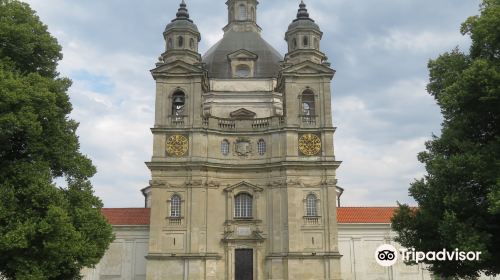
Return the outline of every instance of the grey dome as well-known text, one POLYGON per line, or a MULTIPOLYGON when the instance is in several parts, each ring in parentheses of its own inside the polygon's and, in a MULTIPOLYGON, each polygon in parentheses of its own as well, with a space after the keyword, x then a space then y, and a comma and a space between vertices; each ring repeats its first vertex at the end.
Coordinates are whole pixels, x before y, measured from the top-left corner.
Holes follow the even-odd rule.
POLYGON ((256 32, 245 32, 227 31, 221 40, 208 50, 203 57, 203 62, 206 64, 209 76, 213 78, 232 78, 230 63, 228 55, 242 49, 252 52, 258 56, 256 63, 254 78, 264 78, 277 77, 280 67, 280 63, 283 59, 281 54, 270 45, 256 32))
POLYGON ((177 20, 177 19, 173 21, 166 26, 165 31, 166 32, 169 30, 176 28, 186 29, 190 29, 194 31, 199 33, 197 26, 191 21, 189 20, 177 20))
POLYGON ((320 31, 320 27, 311 19, 307 20, 298 20, 291 23, 288 28, 288 31, 290 31, 294 29, 301 28, 308 29, 312 29, 320 31))

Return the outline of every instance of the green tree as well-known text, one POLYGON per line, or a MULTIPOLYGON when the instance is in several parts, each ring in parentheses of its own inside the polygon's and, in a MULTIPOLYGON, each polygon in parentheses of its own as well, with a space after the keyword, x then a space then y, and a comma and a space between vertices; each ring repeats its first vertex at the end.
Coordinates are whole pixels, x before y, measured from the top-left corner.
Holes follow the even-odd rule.
POLYGON ((436 275, 444 277, 467 277, 473 279, 483 272, 489 275, 500 274, 500 84, 500 0, 483 0, 479 16, 470 17, 462 26, 461 33, 470 35, 472 42, 469 53, 464 53, 456 49, 429 62, 430 80, 427 90, 436 100, 441 109, 444 118, 441 135, 426 143, 426 151, 419 154, 418 158, 426 167, 427 174, 421 179, 413 182, 409 190, 410 194, 417 202, 419 207, 414 209, 402 204, 393 219, 393 228, 399 235, 398 241, 405 247, 413 247, 421 251, 438 251, 444 248, 449 250, 482 251, 480 261, 429 262, 432 270, 436 275))
POLYGON ((0 0, 0 274, 7 279, 29 280, 48 279, 80 279, 80 269, 97 264, 113 238, 112 229, 101 213, 102 203, 94 194, 89 179, 96 171, 90 160, 79 152, 78 138, 75 134, 78 124, 68 117, 72 108, 67 92, 72 81, 60 77, 56 70, 58 61, 62 58, 61 48, 28 5, 15 0, 0 0), (67 186, 63 188, 55 184, 56 178, 65 178, 67 186))

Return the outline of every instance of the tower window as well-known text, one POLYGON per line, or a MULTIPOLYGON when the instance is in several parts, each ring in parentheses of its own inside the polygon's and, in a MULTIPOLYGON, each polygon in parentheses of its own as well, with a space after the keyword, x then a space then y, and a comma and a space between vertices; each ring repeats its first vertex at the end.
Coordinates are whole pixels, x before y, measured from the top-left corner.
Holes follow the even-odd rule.
POLYGON ((180 119, 182 118, 184 114, 185 100, 185 95, 183 92, 179 91, 173 94, 172 99, 172 116, 176 119, 180 119))
POLYGON ((181 36, 179 36, 178 39, 178 47, 182 48, 184 45, 184 38, 181 36))
POLYGON ((241 4, 239 7, 239 20, 247 20, 247 7, 245 5, 241 4))
POLYGON ((180 218, 181 216, 181 199, 179 195, 173 195, 171 199, 170 212, 170 217, 176 218, 180 218))
POLYGON ((238 77, 245 78, 250 76, 250 68, 249 66, 244 64, 241 64, 236 67, 236 77, 238 77))
POLYGON ((244 193, 240 193, 242 194, 238 194, 235 198, 235 218, 252 218, 252 204, 253 200, 251 195, 244 193))
POLYGON ((292 43, 292 47, 294 51, 297 47, 297 42, 296 38, 293 38, 292 43))
POLYGON ((167 45, 167 50, 169 50, 173 48, 173 45, 172 38, 168 38, 167 45))
POLYGON ((303 45, 304 47, 308 47, 309 43, 308 38, 309 37, 305 36, 303 38, 303 45))
POLYGON ((315 106, 314 93, 309 90, 307 90, 303 92, 302 97, 302 114, 305 116, 314 116, 315 114, 315 106))
POLYGON ((189 41, 189 43, 190 49, 194 50, 195 48, 195 42, 193 38, 192 37, 189 41))
POLYGON ((314 216, 318 216, 317 205, 317 199, 316 195, 312 194, 309 194, 306 198, 306 216, 310 216, 308 217, 314 216))
POLYGON ((257 146, 258 154, 262 156, 263 155, 266 153, 266 142, 262 139, 260 139, 257 144, 257 146))
POLYGON ((225 139, 221 143, 221 153, 225 156, 227 156, 229 153, 229 141, 225 139))

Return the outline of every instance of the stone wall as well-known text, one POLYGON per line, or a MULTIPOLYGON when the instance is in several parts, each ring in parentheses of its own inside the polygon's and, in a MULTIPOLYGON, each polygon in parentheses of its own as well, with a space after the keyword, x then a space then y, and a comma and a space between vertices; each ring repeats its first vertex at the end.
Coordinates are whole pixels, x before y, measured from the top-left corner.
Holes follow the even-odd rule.
POLYGON ((118 280, 142 280, 146 279, 146 261, 145 257, 148 251, 149 231, 149 226, 114 226, 114 231, 116 238, 113 243, 109 246, 108 250, 95 269, 85 269, 83 272, 83 280, 100 280, 104 279, 109 280, 115 279, 118 280))
MULTIPOLYGON (((424 265, 408 266, 400 263, 390 268, 384 268, 375 263, 374 254, 376 248, 383 243, 396 244, 392 241, 395 235, 390 229, 390 224, 345 224, 339 223, 339 248, 342 255, 341 264, 342 280, 428 280, 433 279, 424 265)), ((87 269, 83 271, 84 280, 118 279, 123 280, 144 280, 146 271, 146 259, 149 235, 149 226, 114 226, 116 238, 99 264, 95 269, 87 269)), ((298 260, 296 269, 311 268, 306 262, 302 262, 298 260)), ((494 277, 482 276, 480 280, 500 280, 500 277, 494 277)), ((184 264, 179 264, 179 272, 171 271, 172 275, 184 272, 184 264)), ((191 271, 197 267, 191 267, 191 271)))

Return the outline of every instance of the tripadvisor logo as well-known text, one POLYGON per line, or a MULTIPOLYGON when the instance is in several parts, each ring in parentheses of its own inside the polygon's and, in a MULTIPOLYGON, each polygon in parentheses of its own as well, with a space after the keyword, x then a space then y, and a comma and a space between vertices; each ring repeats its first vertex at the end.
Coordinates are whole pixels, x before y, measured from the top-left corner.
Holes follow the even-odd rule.
POLYGON ((471 252, 459 251, 459 249, 455 249, 454 251, 449 251, 445 249, 437 252, 433 251, 427 252, 416 251, 414 248, 410 249, 405 249, 403 248, 398 251, 394 246, 386 244, 379 246, 375 252, 375 259, 378 264, 382 266, 387 267, 394 265, 397 262, 399 255, 403 262, 414 262, 416 263, 428 261, 479 261, 480 259, 481 252, 471 252))

